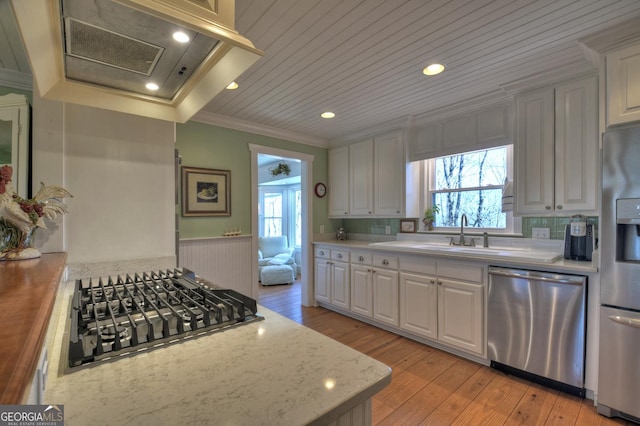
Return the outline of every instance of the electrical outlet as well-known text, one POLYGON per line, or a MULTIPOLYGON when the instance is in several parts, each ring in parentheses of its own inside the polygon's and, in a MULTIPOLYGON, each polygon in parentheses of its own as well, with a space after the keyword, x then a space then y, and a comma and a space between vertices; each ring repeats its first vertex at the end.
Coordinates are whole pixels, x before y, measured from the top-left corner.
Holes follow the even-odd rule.
POLYGON ((385 228, 385 233, 386 235, 390 235, 391 233, 391 227, 390 225, 386 225, 385 228))
POLYGON ((319 231, 321 234, 324 233, 324 225, 320 225, 320 229, 319 231))
POLYGON ((532 228, 532 238, 537 239, 549 239, 550 237, 550 228, 532 228))

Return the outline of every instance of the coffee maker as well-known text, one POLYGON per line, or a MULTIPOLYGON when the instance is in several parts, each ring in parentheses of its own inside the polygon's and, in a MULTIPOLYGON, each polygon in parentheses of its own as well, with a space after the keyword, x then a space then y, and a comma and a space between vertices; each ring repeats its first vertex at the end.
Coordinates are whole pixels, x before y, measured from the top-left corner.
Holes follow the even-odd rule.
POLYGON ((570 222, 567 226, 566 224, 564 243, 564 259, 583 261, 591 261, 595 243, 594 231, 593 224, 588 224, 586 218, 581 215, 573 215, 570 222))

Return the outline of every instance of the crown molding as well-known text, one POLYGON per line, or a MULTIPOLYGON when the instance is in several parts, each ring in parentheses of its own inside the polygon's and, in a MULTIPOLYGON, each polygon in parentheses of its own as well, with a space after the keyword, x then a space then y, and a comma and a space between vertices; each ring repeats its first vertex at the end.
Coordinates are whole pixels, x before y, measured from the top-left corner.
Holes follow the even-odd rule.
POLYGON ((263 125, 256 123, 222 115, 205 111, 200 111, 193 116, 190 121, 194 121, 215 126, 237 130, 260 135, 282 139, 293 142, 325 148, 329 145, 326 139, 306 135, 282 129, 263 125))
POLYGON ((0 85, 17 89, 29 91, 33 91, 33 79, 31 74, 23 73, 15 71, 8 69, 4 69, 0 68, 0 85))
POLYGON ((640 16, 616 25, 590 35, 579 40, 579 43, 583 44, 590 49, 596 52, 605 53, 608 51, 615 50, 640 41, 640 16))
POLYGON ((523 78, 510 82, 506 83, 500 86, 508 93, 514 95, 529 90, 535 89, 546 86, 550 86, 570 79, 577 78, 588 75, 595 75, 598 69, 593 62, 586 59, 580 59, 565 65, 559 66, 553 69, 527 76, 523 78))

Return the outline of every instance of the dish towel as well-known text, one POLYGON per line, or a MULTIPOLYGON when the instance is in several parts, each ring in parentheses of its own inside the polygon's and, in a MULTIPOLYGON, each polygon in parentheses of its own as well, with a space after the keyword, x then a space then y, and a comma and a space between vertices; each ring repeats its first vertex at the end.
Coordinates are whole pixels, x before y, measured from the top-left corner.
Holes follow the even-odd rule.
POLYGON ((502 195, 502 212, 513 211, 513 202, 514 198, 513 193, 513 183, 506 178, 505 177, 505 182, 503 186, 502 195))

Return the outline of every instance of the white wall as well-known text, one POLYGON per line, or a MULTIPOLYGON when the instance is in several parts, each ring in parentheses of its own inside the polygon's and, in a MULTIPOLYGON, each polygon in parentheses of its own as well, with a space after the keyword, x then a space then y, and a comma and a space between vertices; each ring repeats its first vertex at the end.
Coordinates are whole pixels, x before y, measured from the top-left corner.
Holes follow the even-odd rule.
POLYGON ((175 256, 174 153, 174 123, 104 110, 42 99, 34 93, 33 124, 33 174, 34 190, 38 189, 40 181, 63 186, 73 194, 74 198, 65 200, 70 213, 48 224, 49 231, 38 230, 36 242, 42 252, 64 251, 68 252, 68 263, 87 263, 175 256))

